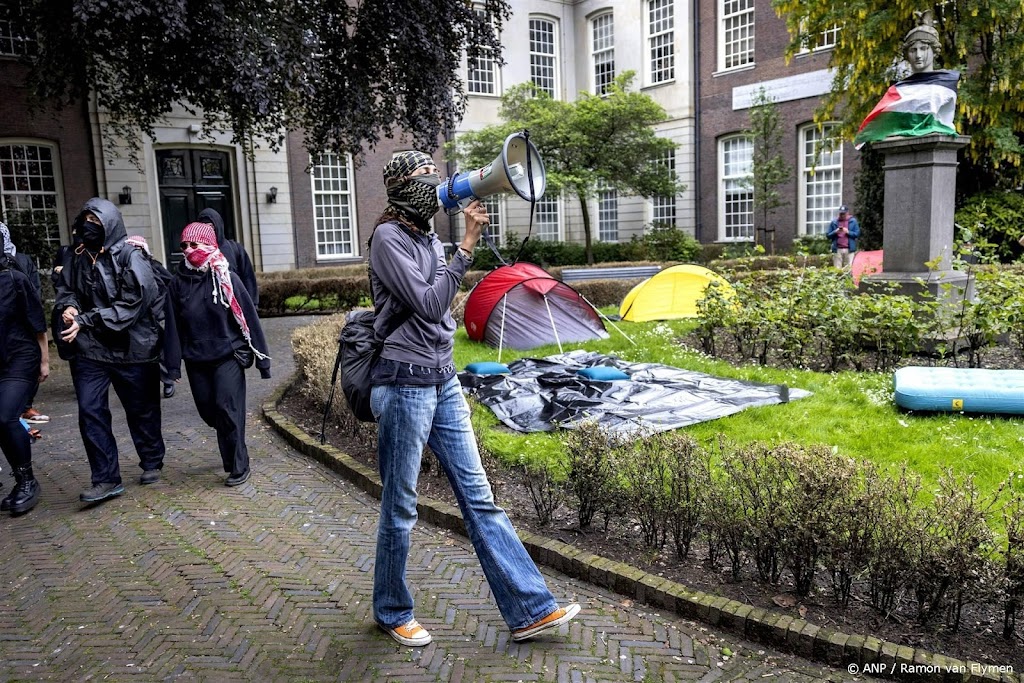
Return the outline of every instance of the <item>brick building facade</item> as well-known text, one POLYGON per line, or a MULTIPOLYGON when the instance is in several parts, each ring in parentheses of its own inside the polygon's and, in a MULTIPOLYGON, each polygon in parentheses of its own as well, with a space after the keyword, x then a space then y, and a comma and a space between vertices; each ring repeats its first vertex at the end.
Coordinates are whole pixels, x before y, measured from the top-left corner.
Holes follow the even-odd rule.
POLYGON ((822 234, 841 203, 855 208, 854 177, 859 165, 859 156, 847 142, 832 150, 822 150, 820 143, 830 136, 813 125, 813 112, 830 88, 832 77, 828 69, 828 45, 835 42, 838 31, 821 36, 819 47, 796 56, 787 64, 783 53, 790 39, 783 19, 776 15, 769 0, 699 0, 697 32, 699 41, 698 88, 699 133, 697 154, 700 189, 698 236, 703 243, 751 241, 756 227, 759 244, 765 242, 763 226, 755 225, 751 190, 744 187, 743 178, 749 176, 752 141, 742 133, 749 125, 749 105, 762 87, 777 103, 783 128, 782 154, 792 170, 792 180, 780 188, 785 205, 774 212, 775 246, 782 249, 803 235, 822 234))

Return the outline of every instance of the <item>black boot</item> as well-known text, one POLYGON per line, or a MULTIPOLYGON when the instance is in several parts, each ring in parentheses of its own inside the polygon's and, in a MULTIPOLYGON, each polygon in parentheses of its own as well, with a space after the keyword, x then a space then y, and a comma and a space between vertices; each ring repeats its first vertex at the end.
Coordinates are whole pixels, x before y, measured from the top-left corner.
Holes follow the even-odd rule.
POLYGON ((14 469, 14 474, 17 482, 10 497, 10 510, 13 515, 18 515, 29 511, 38 503, 40 488, 38 483, 33 474, 32 467, 28 466, 14 469))

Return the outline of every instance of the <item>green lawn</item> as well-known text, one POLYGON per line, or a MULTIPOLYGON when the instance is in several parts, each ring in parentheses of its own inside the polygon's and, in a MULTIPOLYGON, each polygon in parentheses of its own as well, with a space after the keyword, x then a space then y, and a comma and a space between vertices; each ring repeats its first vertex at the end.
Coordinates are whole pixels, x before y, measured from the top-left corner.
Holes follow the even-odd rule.
MULTIPOLYGON (((789 441, 804 445, 827 444, 842 454, 870 460, 886 468, 905 462, 922 477, 927 490, 937 482, 941 469, 947 467, 959 474, 973 474, 982 492, 994 491, 1019 465, 1020 454, 1024 452, 1024 419, 989 416, 975 417, 960 414, 921 416, 901 412, 892 400, 892 374, 850 372, 831 373, 731 365, 679 347, 674 341, 694 326, 689 320, 645 323, 616 322, 638 345, 633 346, 609 324, 610 339, 564 346, 565 350, 580 348, 616 356, 627 361, 657 362, 725 377, 771 383, 781 383, 811 391, 813 396, 787 404, 746 410, 735 415, 686 428, 695 438, 707 444, 721 435, 740 444, 758 440, 774 442, 789 441)), ((489 410, 477 405, 473 416, 486 448, 510 464, 526 458, 560 458, 563 452, 557 433, 517 434, 500 425, 489 410)), ((497 349, 469 340, 462 327, 456 335, 455 360, 458 369, 473 361, 498 360, 497 349)), ((555 344, 524 352, 503 350, 501 361, 507 363, 521 357, 540 357, 559 352, 555 344)))

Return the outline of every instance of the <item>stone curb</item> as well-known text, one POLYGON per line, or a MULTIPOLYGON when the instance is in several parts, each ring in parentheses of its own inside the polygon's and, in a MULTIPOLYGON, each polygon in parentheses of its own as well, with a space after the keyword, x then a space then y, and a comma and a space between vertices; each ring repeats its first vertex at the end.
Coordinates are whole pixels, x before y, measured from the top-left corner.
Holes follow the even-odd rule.
MULTIPOLYGON (((683 585, 540 535, 519 531, 518 535, 534 561, 571 576, 611 590, 641 602, 741 635, 750 640, 833 666, 845 666, 852 673, 924 683, 980 682, 1003 683, 1024 683, 1020 675, 1003 671, 998 667, 960 660, 863 635, 845 633, 822 627, 788 614, 756 608, 727 598, 689 589, 683 585)), ((277 407, 284 395, 299 379, 298 372, 282 385, 262 404, 263 416, 293 448, 319 462, 379 500, 382 488, 378 474, 329 444, 323 445, 280 413, 277 407)), ((417 506, 420 519, 466 536, 464 523, 459 509, 421 495, 417 506)))

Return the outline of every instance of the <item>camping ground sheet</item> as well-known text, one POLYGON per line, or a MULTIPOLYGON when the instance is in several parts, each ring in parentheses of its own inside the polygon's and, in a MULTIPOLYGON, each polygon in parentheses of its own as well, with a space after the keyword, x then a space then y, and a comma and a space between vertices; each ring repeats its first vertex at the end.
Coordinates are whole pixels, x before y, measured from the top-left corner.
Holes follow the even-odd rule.
POLYGON ((810 392, 781 385, 722 378, 656 363, 632 363, 594 352, 577 350, 540 358, 526 358, 509 363, 510 374, 477 375, 471 372, 460 372, 460 380, 465 390, 491 409, 502 423, 519 432, 540 432, 573 427, 586 421, 595 421, 607 430, 620 433, 650 433, 669 430, 733 414, 750 407, 773 405, 808 396, 810 392), (628 379, 608 381, 588 379, 576 373, 580 369, 596 366, 614 367, 628 375, 628 379))

